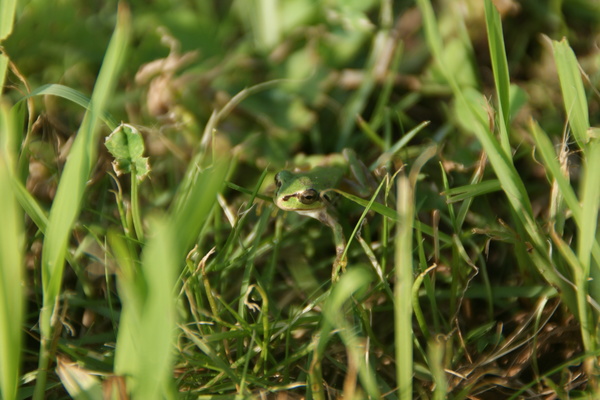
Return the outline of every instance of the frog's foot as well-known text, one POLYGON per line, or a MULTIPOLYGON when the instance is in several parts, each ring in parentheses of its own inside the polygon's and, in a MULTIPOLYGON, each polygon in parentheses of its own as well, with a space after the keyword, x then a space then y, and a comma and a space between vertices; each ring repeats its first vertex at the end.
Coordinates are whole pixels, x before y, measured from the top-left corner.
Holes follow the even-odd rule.
POLYGON ((344 251, 344 247, 337 247, 336 250, 336 258, 334 261, 332 271, 332 282, 334 283, 339 280, 340 269, 342 273, 345 272, 347 263, 347 258, 343 256, 344 251))

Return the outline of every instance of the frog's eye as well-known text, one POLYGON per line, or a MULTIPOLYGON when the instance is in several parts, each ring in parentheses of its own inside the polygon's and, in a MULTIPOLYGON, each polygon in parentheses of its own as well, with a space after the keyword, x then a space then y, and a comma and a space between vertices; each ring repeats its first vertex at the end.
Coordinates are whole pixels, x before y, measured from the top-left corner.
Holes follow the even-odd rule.
POLYGON ((282 183, 280 178, 280 174, 278 173, 277 173, 274 178, 274 181, 278 189, 279 187, 280 189, 280 187, 282 183))
POLYGON ((303 204, 309 205, 314 203, 319 200, 319 194, 316 190, 312 189, 308 189, 300 193, 299 193, 297 197, 298 197, 299 201, 303 204))

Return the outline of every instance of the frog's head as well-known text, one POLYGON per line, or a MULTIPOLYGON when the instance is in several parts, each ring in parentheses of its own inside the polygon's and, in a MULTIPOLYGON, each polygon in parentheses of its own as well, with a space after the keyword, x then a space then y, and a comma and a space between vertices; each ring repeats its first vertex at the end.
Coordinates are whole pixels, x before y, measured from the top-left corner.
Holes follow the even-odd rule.
POLYGON ((319 190, 318 183, 311 178, 310 174, 300 173, 295 173, 285 170, 278 173, 275 177, 275 182, 277 187, 274 200, 275 204, 280 208, 286 211, 294 211, 303 214, 309 215, 313 212, 323 209, 326 205, 326 199, 319 190))

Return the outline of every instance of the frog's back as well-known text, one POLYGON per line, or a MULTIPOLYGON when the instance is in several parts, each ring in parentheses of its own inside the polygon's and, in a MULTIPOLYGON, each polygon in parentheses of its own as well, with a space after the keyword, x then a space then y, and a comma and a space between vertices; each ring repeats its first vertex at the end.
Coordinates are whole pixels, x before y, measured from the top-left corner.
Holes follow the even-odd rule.
POLYGON ((307 155, 302 153, 295 156, 294 160, 294 164, 298 169, 303 170, 309 170, 318 167, 330 167, 339 166, 345 168, 348 164, 346 160, 342 154, 338 153, 333 153, 326 155, 307 155))
POLYGON ((302 186, 309 188, 313 188, 319 191, 329 189, 336 188, 343 178, 346 172, 346 166, 334 165, 332 166, 317 166, 308 171, 304 171, 296 172, 297 178, 301 180, 302 186))

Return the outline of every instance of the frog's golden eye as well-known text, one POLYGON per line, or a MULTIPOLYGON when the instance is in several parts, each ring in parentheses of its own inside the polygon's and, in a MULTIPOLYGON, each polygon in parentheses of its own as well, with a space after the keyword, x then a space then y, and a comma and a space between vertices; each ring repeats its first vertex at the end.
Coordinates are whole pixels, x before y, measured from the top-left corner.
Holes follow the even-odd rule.
POLYGON ((299 201, 303 204, 309 205, 314 203, 319 200, 319 194, 316 190, 312 189, 308 189, 300 193, 299 193, 297 197, 298 197, 299 201))

